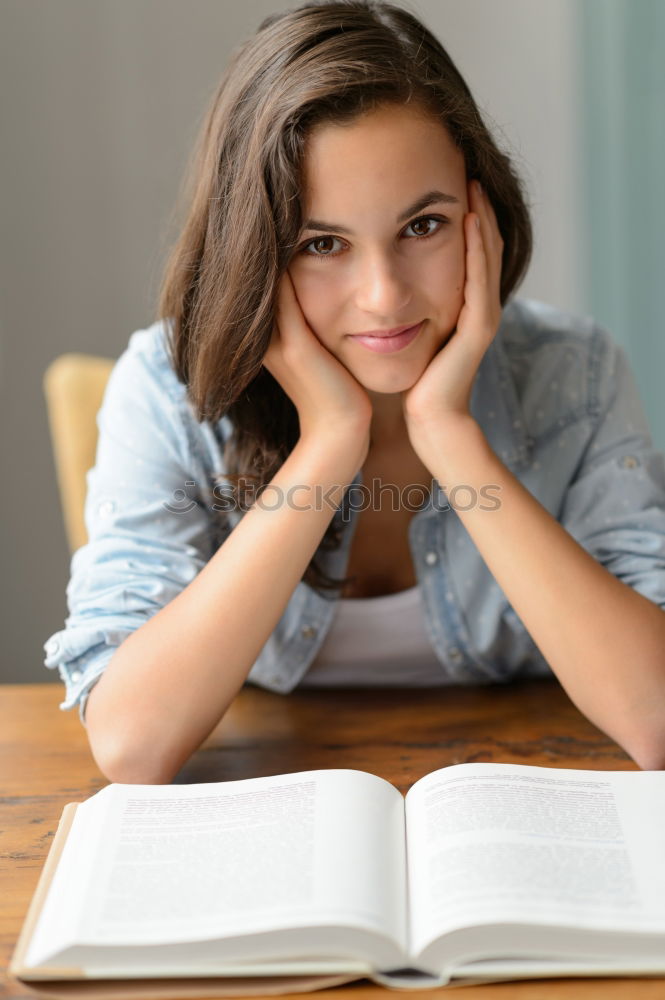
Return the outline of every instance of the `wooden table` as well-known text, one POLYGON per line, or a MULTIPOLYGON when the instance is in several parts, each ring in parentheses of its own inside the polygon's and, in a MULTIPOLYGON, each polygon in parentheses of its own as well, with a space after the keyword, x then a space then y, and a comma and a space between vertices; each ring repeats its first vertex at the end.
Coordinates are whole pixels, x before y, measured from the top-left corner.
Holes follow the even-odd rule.
MULTIPOLYGON (((394 783, 404 794, 417 779, 436 768, 465 761, 489 761, 604 770, 636 770, 629 757, 577 711, 556 681, 544 680, 504 685, 426 690, 300 691, 284 697, 246 685, 215 732, 177 776, 177 783, 227 780, 321 768, 346 767, 370 771, 394 783)), ((5 970, 64 805, 88 797, 107 784, 93 761, 77 711, 59 711, 64 689, 58 684, 0 686, 0 863, 2 870, 0 901, 0 967, 5 970)), ((463 1000, 548 1000, 561 997, 597 1000, 665 998, 665 979, 558 979, 463 987, 463 1000)), ((334 1000, 384 1000, 396 994, 366 981, 309 995, 334 1000)), ((2 974, 0 996, 30 997, 28 988, 2 974)), ((441 1000, 445 990, 418 991, 419 996, 441 1000)))

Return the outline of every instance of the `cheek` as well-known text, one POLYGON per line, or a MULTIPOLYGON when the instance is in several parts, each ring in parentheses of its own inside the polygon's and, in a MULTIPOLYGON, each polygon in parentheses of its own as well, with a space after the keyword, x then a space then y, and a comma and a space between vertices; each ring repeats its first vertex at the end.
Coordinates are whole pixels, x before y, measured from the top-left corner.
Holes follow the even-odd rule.
POLYGON ((289 267, 289 271, 301 311, 306 322, 319 341, 327 347, 330 347, 330 337, 326 337, 326 331, 335 329, 335 319, 339 312, 339 295, 334 282, 324 276, 325 265, 321 265, 320 275, 312 268, 289 267))
POLYGON ((463 302, 465 279, 465 248, 462 241, 456 241, 454 245, 445 248, 445 252, 437 255, 427 262, 426 269, 426 278, 428 287, 433 290, 433 299, 435 304, 444 315, 460 309, 463 302))
POLYGON ((458 236, 449 248, 449 252, 446 263, 446 269, 449 282, 461 291, 463 291, 465 280, 466 254, 466 246, 463 231, 460 231, 458 236))

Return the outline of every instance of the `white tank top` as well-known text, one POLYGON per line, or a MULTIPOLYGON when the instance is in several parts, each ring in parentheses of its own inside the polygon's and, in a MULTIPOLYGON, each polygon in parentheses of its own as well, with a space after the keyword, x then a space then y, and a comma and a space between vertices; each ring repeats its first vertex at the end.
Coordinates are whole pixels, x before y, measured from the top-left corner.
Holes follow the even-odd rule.
POLYGON ((389 686, 408 687, 439 686, 453 683, 435 654, 428 639, 419 585, 390 595, 366 598, 338 598, 332 623, 320 650, 298 687, 331 686, 389 686))

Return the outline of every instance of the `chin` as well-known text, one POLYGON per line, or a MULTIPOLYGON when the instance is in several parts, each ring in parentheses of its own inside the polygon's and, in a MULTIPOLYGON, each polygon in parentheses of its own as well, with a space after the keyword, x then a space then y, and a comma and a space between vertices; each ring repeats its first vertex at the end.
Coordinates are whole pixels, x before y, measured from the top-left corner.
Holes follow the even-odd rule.
POLYGON ((356 377, 366 390, 380 394, 394 394, 403 392, 412 388, 417 382, 425 369, 420 367, 417 372, 406 370, 402 372, 395 371, 388 373, 361 376, 357 375, 356 377))

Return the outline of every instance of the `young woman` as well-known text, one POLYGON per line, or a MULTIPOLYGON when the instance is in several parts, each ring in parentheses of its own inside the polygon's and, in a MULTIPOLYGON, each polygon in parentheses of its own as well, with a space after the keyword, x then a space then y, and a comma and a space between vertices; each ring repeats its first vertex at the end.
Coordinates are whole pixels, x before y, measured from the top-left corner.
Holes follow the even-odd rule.
POLYGON ((45 644, 47 667, 58 667, 68 689, 63 709, 79 704, 95 758, 110 781, 168 782, 217 724, 246 680, 284 694, 306 684, 480 684, 554 673, 578 707, 647 769, 665 763, 665 462, 654 448, 625 354, 599 326, 539 303, 511 298, 529 263, 532 231, 519 180, 490 135, 465 83, 442 46, 411 12, 386 2, 311 2, 268 18, 231 59, 204 125, 193 169, 186 221, 166 271, 156 323, 134 333, 111 376, 99 417, 99 452, 89 476, 86 513, 89 541, 73 556, 67 625, 45 644))

